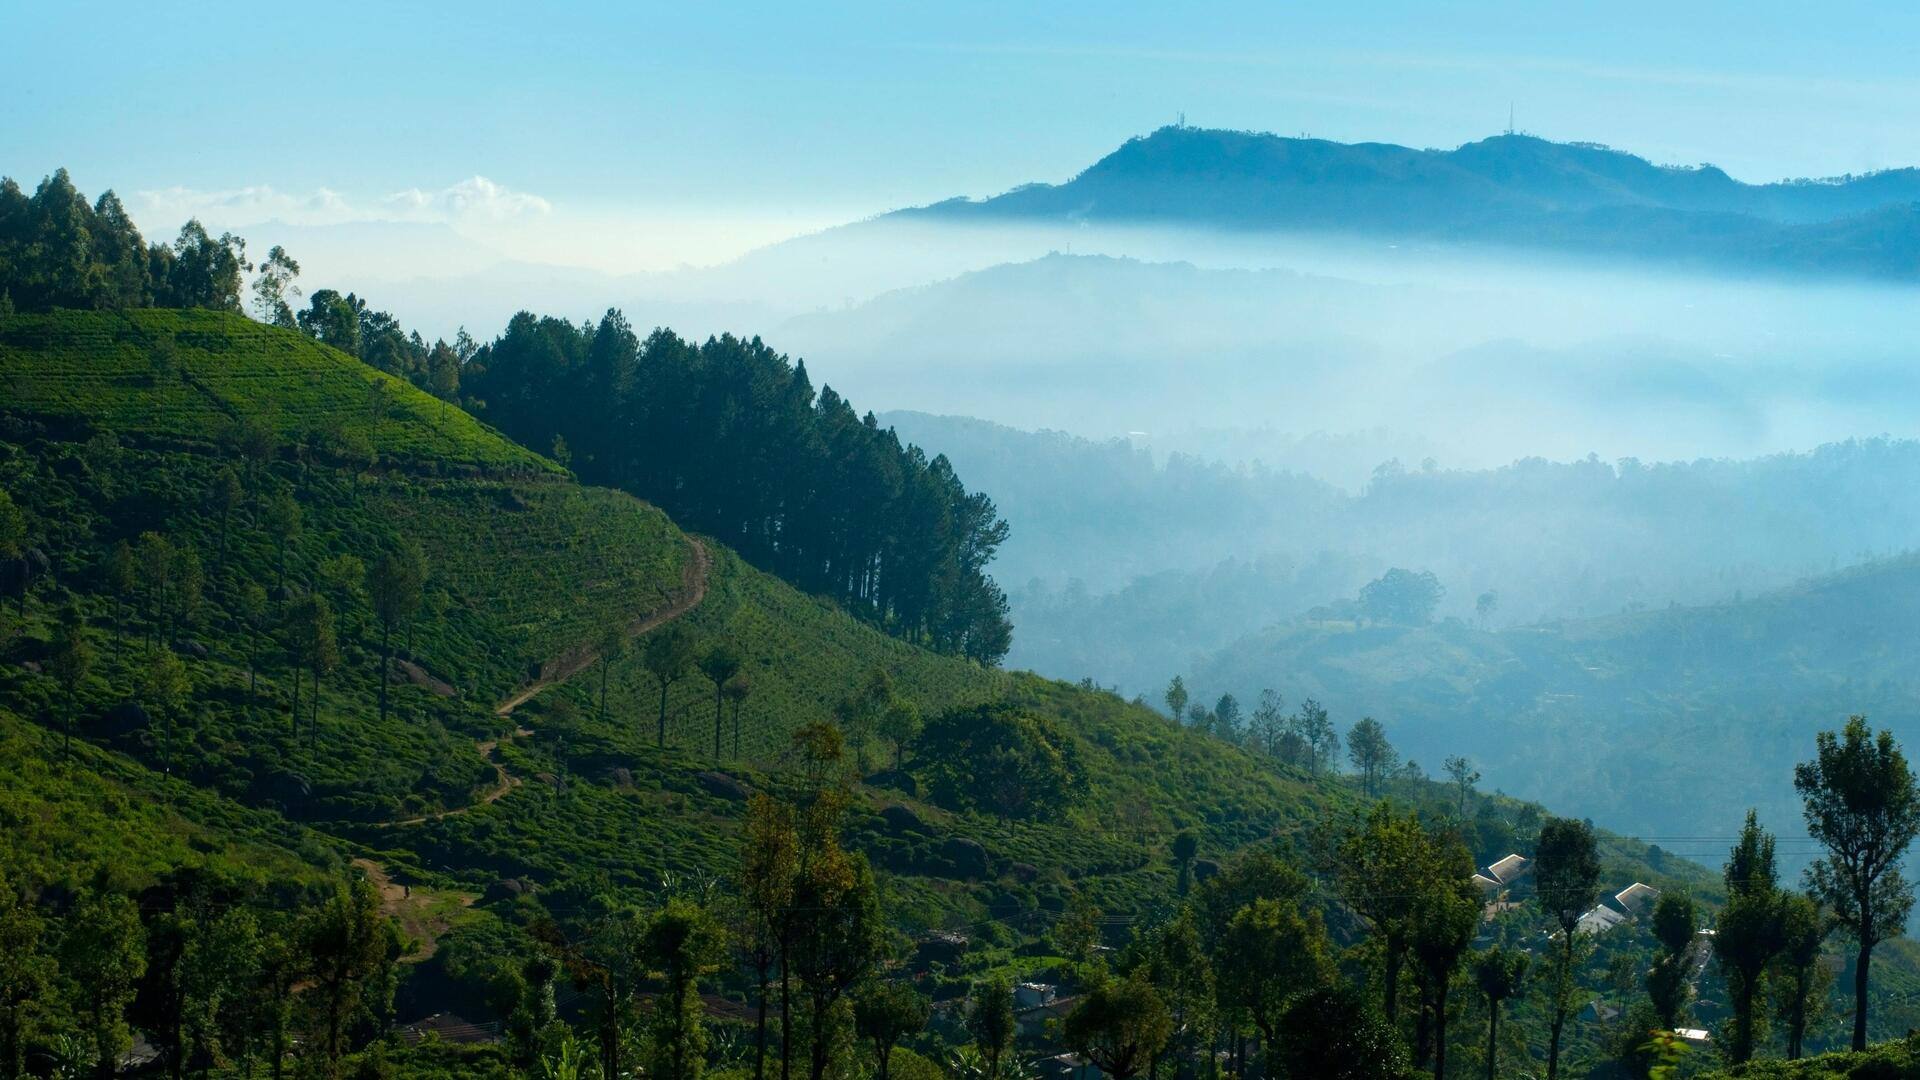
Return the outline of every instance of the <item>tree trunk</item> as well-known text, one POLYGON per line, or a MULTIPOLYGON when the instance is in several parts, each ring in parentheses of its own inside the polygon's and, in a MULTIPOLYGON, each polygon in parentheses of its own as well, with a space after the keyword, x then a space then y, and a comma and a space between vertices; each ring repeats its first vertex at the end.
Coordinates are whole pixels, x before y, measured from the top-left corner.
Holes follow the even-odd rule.
MULTIPOLYGON (((1566 1016, 1565 1008, 1559 992, 1560 983, 1556 982, 1551 1012, 1549 1054, 1547 1080, 1557 1080, 1560 1042, 1566 1016)), ((1573 978, 1574 927, 1562 925, 1563 945, 1560 977, 1570 986, 1573 978)))
POLYGON ((1810 976, 1803 970, 1795 981, 1794 998, 1789 1021, 1788 1046, 1788 1060, 1797 1060, 1801 1055, 1805 1025, 1810 976))
POLYGON ((603 1012, 599 1028, 599 1039, 601 1046, 601 1064, 603 1077, 619 1077, 619 1062, 620 1054, 619 1033, 616 1012, 609 990, 603 1004, 603 1012))
POLYGON ((293 683, 291 693, 291 735, 296 741, 299 735, 300 705, 300 688, 302 676, 302 669, 297 662, 292 668, 293 683))
POLYGON ((715 701, 716 705, 714 735, 715 752, 714 756, 717 764, 721 759, 723 754, 723 726, 724 710, 723 687, 721 682, 715 681, 715 701))
POLYGON ((1497 1044, 1497 1035, 1500 1017, 1501 1003, 1496 1000, 1489 1000, 1489 1032, 1486 1059, 1486 1080, 1496 1080, 1498 1055, 1497 1044))
POLYGON ((1385 940, 1384 1002, 1383 1007, 1384 1016, 1389 1026, 1397 1026, 1398 981, 1401 963, 1401 947, 1396 935, 1388 934, 1385 940))
POLYGON ((810 1058, 810 1080, 824 1080, 828 1060, 827 1003, 816 997, 811 1010, 812 1030, 810 1034, 811 1051, 810 1058))
POLYGON ((1416 1002, 1415 1034, 1413 1063, 1416 1068, 1424 1067, 1428 1062, 1431 1049, 1430 1002, 1430 985, 1423 966, 1417 964, 1415 972, 1416 1002))
POLYGON ((384 726, 388 713, 388 699, 392 654, 390 644, 391 622, 383 619, 381 645, 382 659, 379 677, 379 722, 384 726))
POLYGON ((1742 974, 1734 1005, 1735 1011, 1732 1043, 1728 1050, 1729 1063, 1739 1065, 1751 1059, 1754 1047, 1754 1019, 1753 1015, 1756 978, 1742 974))
POLYGON ((1854 1020, 1852 1046, 1853 1052, 1863 1052, 1867 1046, 1867 999, 1869 980, 1869 969, 1872 947, 1867 938, 1863 935, 1856 962, 1855 985, 1856 1010, 1854 1020))
POLYGON ((1446 1070, 1447 1038, 1447 1017, 1446 1013, 1449 988, 1447 980, 1442 979, 1434 991, 1434 1080, 1445 1080, 1446 1070))
POLYGON ((610 664, 607 658, 601 657, 601 674, 599 698, 599 719, 604 724, 606 717, 606 702, 608 679, 608 671, 610 664))
POLYGON ((659 747, 664 749, 665 741, 668 694, 671 681, 661 678, 657 741, 659 747))
POLYGON ((1560 1041, 1565 1015, 1557 1003, 1553 1007, 1550 1028, 1549 1055, 1547 1080, 1557 1080, 1557 1070, 1560 1041))
POLYGON ((767 1047, 768 995, 770 979, 769 959, 761 959, 757 965, 758 985, 756 1025, 755 1080, 764 1080, 766 1051, 767 1047))
POLYGON ((786 938, 786 930, 783 928, 780 949, 781 1076, 781 1080, 790 1080, 791 1046, 791 985, 787 959, 789 950, 789 943, 786 938))

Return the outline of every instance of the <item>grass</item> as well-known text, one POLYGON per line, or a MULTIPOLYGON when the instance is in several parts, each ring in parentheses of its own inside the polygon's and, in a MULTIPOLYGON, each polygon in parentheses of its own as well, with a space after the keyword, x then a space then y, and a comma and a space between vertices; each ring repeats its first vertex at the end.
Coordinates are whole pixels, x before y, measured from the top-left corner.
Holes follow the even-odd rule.
POLYGON ((130 892, 146 887, 175 866, 220 862, 234 879, 284 888, 310 883, 345 864, 338 841, 184 783, 168 781, 133 760, 81 741, 70 760, 60 754, 56 733, 0 707, 0 863, 14 878, 73 892, 98 880, 130 892))
POLYGON ((203 310, 138 310, 114 313, 67 311, 0 318, 0 383, 8 390, 5 411, 70 435, 106 429, 124 437, 209 449, 242 418, 263 421, 284 444, 366 448, 391 467, 462 473, 564 474, 557 465, 508 441, 461 410, 299 334, 264 326, 241 316, 203 310))

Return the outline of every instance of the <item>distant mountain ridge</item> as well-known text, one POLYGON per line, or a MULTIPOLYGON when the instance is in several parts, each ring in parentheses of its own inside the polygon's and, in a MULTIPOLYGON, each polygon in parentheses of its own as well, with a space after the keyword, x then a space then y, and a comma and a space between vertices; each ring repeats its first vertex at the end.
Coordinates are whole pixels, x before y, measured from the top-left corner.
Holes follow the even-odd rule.
POLYGON ((1755 268, 1854 272, 1908 278, 1920 271, 1920 170, 1908 168, 1823 180, 1744 184, 1714 166, 1665 166, 1594 143, 1560 143, 1522 134, 1503 134, 1446 151, 1168 126, 1128 142, 1064 184, 1028 184, 984 200, 954 199, 888 217, 976 222, 1020 220, 1380 233, 1445 241, 1484 242, 1748 265, 1755 268))

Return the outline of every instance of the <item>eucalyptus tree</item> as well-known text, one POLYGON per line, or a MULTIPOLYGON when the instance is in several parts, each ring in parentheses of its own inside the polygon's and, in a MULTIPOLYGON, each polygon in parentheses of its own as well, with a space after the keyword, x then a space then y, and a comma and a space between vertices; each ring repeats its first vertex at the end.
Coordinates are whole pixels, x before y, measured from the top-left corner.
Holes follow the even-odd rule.
POLYGON ((1530 954, 1497 946, 1478 955, 1473 966, 1475 984, 1486 999, 1488 1011, 1488 1035, 1486 1055, 1486 1080, 1495 1080, 1499 1071, 1498 1033, 1504 1003, 1521 994, 1530 964, 1530 954))
POLYGON ((1867 1039, 1869 973, 1873 950, 1881 941, 1901 933, 1914 904, 1914 890, 1900 870, 1900 861, 1920 830, 1920 788, 1891 730, 1872 731, 1862 716, 1851 716, 1841 733, 1819 732, 1815 759, 1795 766, 1795 787, 1803 798, 1808 831, 1828 852, 1806 872, 1810 893, 1830 910, 1837 925, 1846 930, 1856 943, 1853 1050, 1864 1051, 1867 1039))
POLYGON ((1579 922, 1598 897, 1600 868, 1596 839, 1590 826, 1579 820, 1550 817, 1543 824, 1533 864, 1536 893, 1543 911, 1557 928, 1549 1011, 1548 1080, 1557 1080, 1564 1025, 1572 1010, 1577 990, 1578 960, 1582 943, 1579 922))
POLYGON ((647 639, 642 649, 642 661, 660 686, 657 740, 659 746, 665 747, 668 698, 671 685, 687 674, 693 663, 695 654, 694 642, 689 632, 679 624, 670 624, 653 632, 647 639))
POLYGON ((396 624, 413 619, 421 606, 426 578, 425 557, 416 545, 405 542, 396 548, 382 553, 366 571, 366 589, 381 629, 381 659, 379 689, 379 718, 383 725, 387 717, 392 668, 391 634, 396 624))
POLYGON ((700 655, 697 662, 699 669, 713 686, 715 707, 714 720, 714 756, 717 762, 723 755, 724 692, 727 682, 740 671, 742 664, 739 654, 730 644, 724 641, 711 643, 700 655))
POLYGON ((1732 1014, 1724 1051, 1732 1064, 1741 1064, 1751 1058, 1758 1040, 1764 1035, 1765 1018, 1757 1009, 1767 969, 1782 946, 1781 895, 1777 885, 1774 838, 1758 825, 1756 812, 1749 810, 1741 833, 1723 869, 1728 898, 1717 919, 1713 948, 1727 982, 1732 1014))

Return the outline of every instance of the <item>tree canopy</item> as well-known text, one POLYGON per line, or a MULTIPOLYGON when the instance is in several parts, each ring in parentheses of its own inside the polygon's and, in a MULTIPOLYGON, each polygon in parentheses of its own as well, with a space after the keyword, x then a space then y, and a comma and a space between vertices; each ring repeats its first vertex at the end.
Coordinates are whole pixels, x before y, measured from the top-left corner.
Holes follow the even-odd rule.
POLYGON ((595 325, 520 313, 464 367, 460 385, 477 413, 525 445, 544 450, 563 440, 575 470, 587 481, 623 488, 662 507, 682 524, 718 537, 753 562, 908 640, 985 663, 998 662, 1012 643, 1005 596, 985 570, 1009 532, 990 498, 967 490, 946 459, 905 444, 827 386, 816 392, 805 368, 756 339, 723 336, 698 344, 661 329, 640 340, 620 311, 610 311, 595 325))

